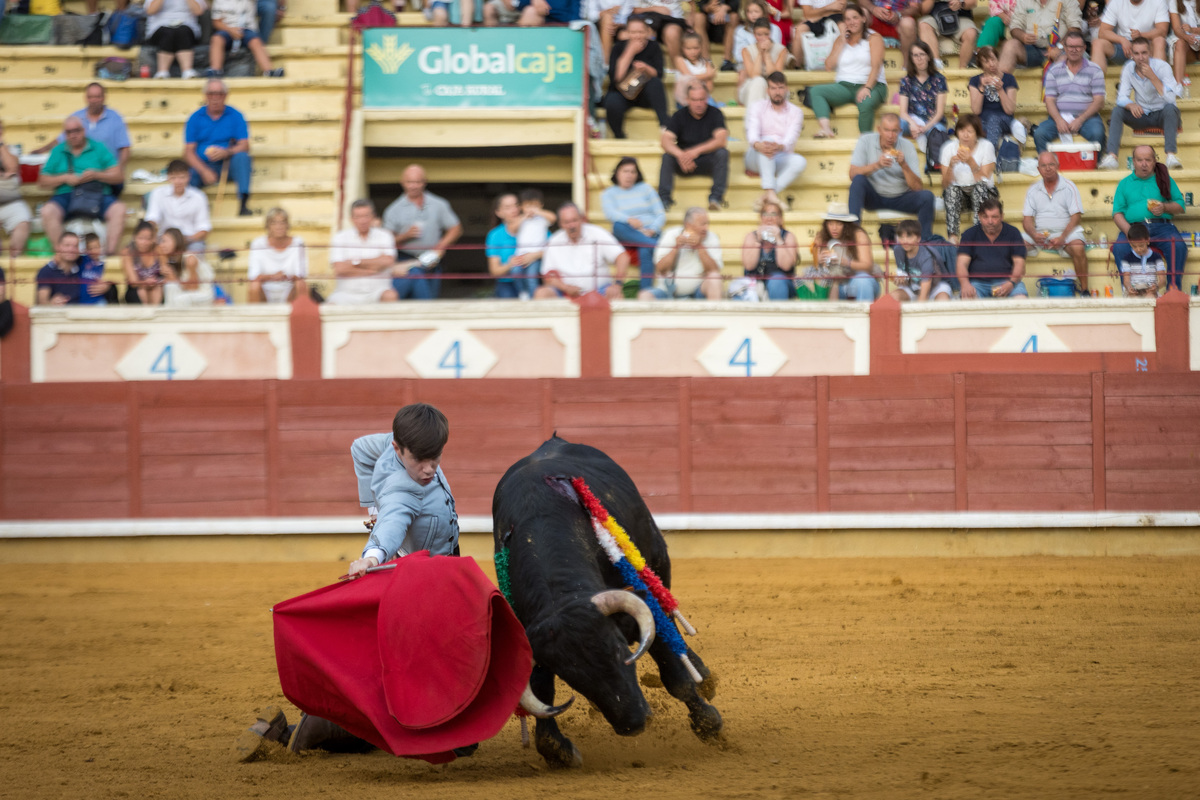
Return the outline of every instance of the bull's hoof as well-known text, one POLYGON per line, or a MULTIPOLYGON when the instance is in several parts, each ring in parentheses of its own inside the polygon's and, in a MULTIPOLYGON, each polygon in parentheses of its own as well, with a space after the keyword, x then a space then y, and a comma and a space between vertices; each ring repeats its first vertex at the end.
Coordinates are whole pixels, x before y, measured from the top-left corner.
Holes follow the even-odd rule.
POLYGON ((711 743, 720 742, 723 723, 721 715, 714 707, 709 706, 705 709, 689 714, 689 720, 691 728, 697 737, 703 741, 711 743))
POLYGON ((701 696, 707 700, 712 701, 716 694, 718 679, 710 670, 706 675, 702 683, 698 685, 697 689, 701 696))
POLYGON ((538 740, 537 749, 551 769, 563 769, 578 768, 582 766, 582 757, 579 751, 569 739, 555 739, 546 737, 538 740))

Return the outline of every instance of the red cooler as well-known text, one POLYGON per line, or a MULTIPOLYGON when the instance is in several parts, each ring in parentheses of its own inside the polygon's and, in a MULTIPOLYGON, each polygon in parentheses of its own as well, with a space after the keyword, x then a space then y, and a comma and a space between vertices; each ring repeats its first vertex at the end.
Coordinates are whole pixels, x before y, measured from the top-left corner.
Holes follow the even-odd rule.
POLYGON ((1100 144, 1085 141, 1066 144, 1059 142, 1052 142, 1047 149, 1058 156, 1060 169, 1064 171, 1096 170, 1100 156, 1100 144))
POLYGON ((49 154, 23 154, 19 157, 20 173, 22 182, 28 184, 37 183, 41 168, 49 158, 49 154))

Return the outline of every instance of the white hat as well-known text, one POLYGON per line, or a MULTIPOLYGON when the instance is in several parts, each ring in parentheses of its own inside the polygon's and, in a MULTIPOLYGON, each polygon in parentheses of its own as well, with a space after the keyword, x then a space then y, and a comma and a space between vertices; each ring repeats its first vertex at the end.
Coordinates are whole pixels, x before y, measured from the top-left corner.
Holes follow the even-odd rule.
POLYGON ((843 203, 834 202, 828 204, 827 209, 823 217, 824 220, 831 220, 858 223, 858 218, 850 214, 848 203, 843 203))

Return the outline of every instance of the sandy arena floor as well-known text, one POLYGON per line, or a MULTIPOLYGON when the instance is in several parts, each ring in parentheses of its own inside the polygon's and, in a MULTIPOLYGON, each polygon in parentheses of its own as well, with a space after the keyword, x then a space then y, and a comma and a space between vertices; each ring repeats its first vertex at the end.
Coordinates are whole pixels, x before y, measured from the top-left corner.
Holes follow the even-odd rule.
POLYGON ((0 566, 0 798, 313 798, 680 798, 791 797, 886 798, 1197 797, 1200 786, 1200 559, 1086 558, 678 561, 675 588, 687 615, 702 629, 695 646, 722 681, 715 702, 725 717, 726 748, 707 747, 689 733, 682 707, 657 688, 646 691, 658 715, 642 737, 619 739, 580 702, 562 717, 562 727, 583 752, 585 767, 575 772, 548 772, 534 750, 521 750, 515 721, 471 758, 440 767, 386 755, 278 757, 246 765, 235 763, 231 745, 259 707, 273 701, 298 716, 280 693, 274 669, 269 605, 335 579, 337 564, 0 566))

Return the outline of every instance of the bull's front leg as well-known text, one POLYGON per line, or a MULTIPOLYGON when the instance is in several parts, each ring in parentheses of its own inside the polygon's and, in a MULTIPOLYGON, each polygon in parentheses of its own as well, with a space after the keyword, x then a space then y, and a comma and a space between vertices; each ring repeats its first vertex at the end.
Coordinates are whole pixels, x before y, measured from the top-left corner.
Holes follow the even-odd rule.
POLYGON ((685 704, 688 710, 690 725, 693 731, 702 741, 713 742, 720 740, 723 723, 719 710, 706 701, 715 695, 715 678, 697 655, 689 647, 687 651, 689 659, 704 679, 703 683, 697 685, 681 661, 660 638, 656 638, 649 650, 657 665, 664 686, 671 695, 685 704))
MULTIPOLYGON (((537 718, 535 726, 535 738, 536 748, 550 768, 566 768, 582 766, 582 757, 578 750, 570 740, 562 734, 555 718, 537 718)), ((549 706, 553 706, 555 697, 555 677, 553 672, 539 665, 534 665, 530 679, 530 687, 536 697, 549 706)))

